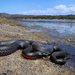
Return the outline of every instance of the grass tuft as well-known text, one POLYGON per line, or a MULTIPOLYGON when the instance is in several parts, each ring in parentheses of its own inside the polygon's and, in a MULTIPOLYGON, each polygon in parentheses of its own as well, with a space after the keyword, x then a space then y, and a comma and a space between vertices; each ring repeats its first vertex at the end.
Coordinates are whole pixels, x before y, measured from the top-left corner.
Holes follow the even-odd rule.
POLYGON ((0 19, 0 23, 11 24, 9 25, 16 26, 27 27, 27 26, 22 25, 17 22, 8 20, 9 19, 1 18, 0 19))

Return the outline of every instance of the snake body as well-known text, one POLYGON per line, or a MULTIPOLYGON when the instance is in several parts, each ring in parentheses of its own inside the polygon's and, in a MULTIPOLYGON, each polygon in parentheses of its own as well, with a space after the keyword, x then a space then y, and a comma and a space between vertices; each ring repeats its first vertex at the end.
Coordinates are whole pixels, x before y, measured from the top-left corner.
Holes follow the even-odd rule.
MULTIPOLYGON (((31 45, 35 42, 28 40, 8 40, 6 41, 0 41, 0 56, 5 56, 10 54, 14 52, 19 49, 23 49, 22 54, 25 58, 33 59, 34 58, 38 58, 39 57, 39 53, 38 51, 37 53, 35 49, 34 51, 33 50, 33 49, 31 45), (31 53, 30 54, 31 50, 33 52, 35 51, 36 53, 31 53)), ((38 45, 39 46, 36 42, 35 45, 38 45)))
POLYGON ((47 47, 38 45, 38 43, 34 41, 30 40, 8 40, 6 41, 0 41, 0 56, 5 56, 10 54, 14 52, 19 49, 24 49, 22 50, 22 54, 25 58, 32 59, 39 58, 44 56, 51 55, 50 60, 55 63, 57 64, 61 64, 59 65, 67 63, 66 62, 66 60, 62 59, 64 60, 56 58, 58 57, 61 58, 59 57, 65 58, 66 56, 66 52, 65 52, 60 48, 56 46, 52 46, 52 44, 50 47, 50 45, 47 47))

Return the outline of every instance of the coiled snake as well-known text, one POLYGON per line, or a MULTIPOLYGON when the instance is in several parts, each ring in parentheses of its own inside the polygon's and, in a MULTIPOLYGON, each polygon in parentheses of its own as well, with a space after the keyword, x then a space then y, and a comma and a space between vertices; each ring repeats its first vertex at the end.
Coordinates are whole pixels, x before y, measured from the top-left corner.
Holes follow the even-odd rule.
POLYGON ((62 49, 57 46, 50 45, 47 47, 38 45, 38 43, 34 41, 30 40, 9 40, 5 41, 0 41, 0 56, 5 56, 10 54, 14 52, 19 49, 23 49, 22 54, 25 58, 32 59, 39 58, 44 56, 51 55, 50 58, 51 61, 57 64, 58 64, 62 65, 66 63, 66 59, 64 59, 66 56, 67 56, 66 52, 62 50, 62 49), (62 58, 63 58, 63 59, 59 59, 62 58))

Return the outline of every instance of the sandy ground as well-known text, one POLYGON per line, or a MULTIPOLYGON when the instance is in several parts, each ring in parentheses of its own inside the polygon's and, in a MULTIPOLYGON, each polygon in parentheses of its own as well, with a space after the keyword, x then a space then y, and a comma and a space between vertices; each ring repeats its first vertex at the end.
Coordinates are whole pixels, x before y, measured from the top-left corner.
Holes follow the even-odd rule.
MULTIPOLYGON (((31 60, 23 58, 21 54, 22 50, 19 50, 15 52, 10 55, 6 56, 0 57, 0 75, 75 75, 75 68, 72 67, 67 65, 68 63, 68 62, 64 65, 61 66, 53 63, 49 60, 49 57, 46 57, 34 60, 31 60)), ((57 42, 45 36, 39 32, 32 32, 29 30, 23 28, 25 27, 16 26, 12 26, 8 24, 5 24, 1 23, 0 26, 0 41, 5 40, 9 40, 20 39, 31 40, 38 41, 44 43, 46 43, 46 39, 47 40, 51 43, 57 42)))

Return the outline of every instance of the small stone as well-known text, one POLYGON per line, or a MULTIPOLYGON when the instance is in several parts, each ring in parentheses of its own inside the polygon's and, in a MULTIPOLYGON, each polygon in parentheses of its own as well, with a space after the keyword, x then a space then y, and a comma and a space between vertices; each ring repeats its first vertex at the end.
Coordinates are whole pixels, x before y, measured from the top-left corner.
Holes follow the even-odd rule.
POLYGON ((12 73, 12 71, 8 70, 7 69, 7 73, 12 73))

